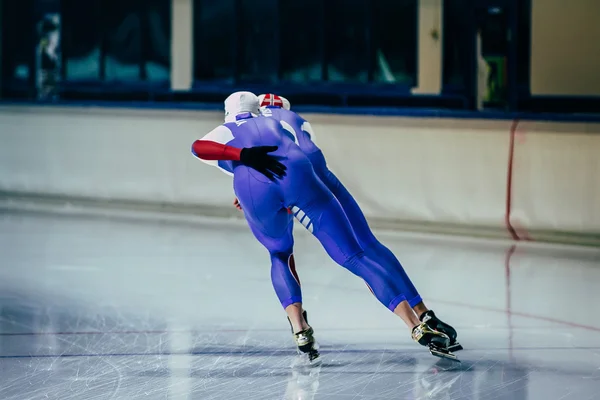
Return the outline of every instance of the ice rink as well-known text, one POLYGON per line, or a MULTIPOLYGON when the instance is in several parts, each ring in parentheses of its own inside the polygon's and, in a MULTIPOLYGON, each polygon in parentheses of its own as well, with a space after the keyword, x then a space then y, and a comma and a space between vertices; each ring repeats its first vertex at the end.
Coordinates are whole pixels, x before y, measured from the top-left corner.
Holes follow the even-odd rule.
POLYGON ((600 249, 567 247, 382 232, 379 237, 397 254, 431 309, 456 328, 465 350, 456 353, 462 363, 440 360, 410 339, 408 328, 373 297, 363 282, 329 260, 315 238, 296 228, 296 263, 304 293, 304 304, 321 347, 323 364, 315 368, 294 367, 297 358, 286 318, 271 286, 268 255, 242 223, 208 220, 202 223, 0 211, 0 400, 55 399, 248 399, 357 399, 514 399, 600 399, 600 249))

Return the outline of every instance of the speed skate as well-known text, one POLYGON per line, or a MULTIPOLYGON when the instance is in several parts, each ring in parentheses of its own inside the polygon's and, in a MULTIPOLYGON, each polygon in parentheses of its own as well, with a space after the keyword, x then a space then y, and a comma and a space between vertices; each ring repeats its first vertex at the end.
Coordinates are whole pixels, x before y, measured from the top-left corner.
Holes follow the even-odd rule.
MULTIPOLYGON (((314 337, 314 331, 312 327, 294 334, 293 327, 288 316, 288 320, 297 348, 298 355, 300 355, 306 362, 304 366, 316 366, 321 364, 321 359, 319 351, 319 346, 314 337)), ((302 314, 306 322, 308 323, 307 313, 305 309, 302 314)), ((298 362, 294 362, 292 366, 298 366, 298 362)))
POLYGON ((438 357, 455 361, 460 362, 460 361, 457 356, 448 349, 442 348, 439 347, 433 344, 429 344, 428 347, 431 354, 437 357, 438 357))
POLYGON ((414 341, 422 345, 427 347, 432 355, 442 358, 451 359, 449 360, 459 361, 457 357, 453 353, 448 350, 450 343, 450 337, 445 333, 432 329, 427 323, 423 322, 422 323, 414 327, 411 335, 414 341))

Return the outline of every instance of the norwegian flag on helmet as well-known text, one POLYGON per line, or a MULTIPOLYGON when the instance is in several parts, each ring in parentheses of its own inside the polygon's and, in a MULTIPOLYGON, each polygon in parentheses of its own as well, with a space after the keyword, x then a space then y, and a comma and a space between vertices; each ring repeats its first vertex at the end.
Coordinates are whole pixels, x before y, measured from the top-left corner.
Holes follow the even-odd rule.
POLYGON ((283 107, 284 105, 283 100, 278 96, 274 94, 268 93, 270 94, 265 94, 265 95, 260 105, 261 107, 268 106, 274 106, 283 107))

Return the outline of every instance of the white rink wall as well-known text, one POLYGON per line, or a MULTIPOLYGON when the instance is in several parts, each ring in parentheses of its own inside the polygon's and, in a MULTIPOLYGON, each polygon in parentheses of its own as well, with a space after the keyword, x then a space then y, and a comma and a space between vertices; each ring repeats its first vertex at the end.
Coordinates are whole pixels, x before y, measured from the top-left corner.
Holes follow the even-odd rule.
MULTIPOLYGON (((374 225, 415 230, 600 245, 600 124, 461 119, 410 118, 305 114, 315 128, 317 144, 324 150, 330 167, 353 193, 374 225)), ((0 106, 0 193, 4 204, 27 199, 51 199, 61 202, 89 201, 224 215, 237 215, 231 204, 234 196, 230 177, 194 159, 190 151, 191 143, 222 122, 222 112, 63 107, 0 106)))

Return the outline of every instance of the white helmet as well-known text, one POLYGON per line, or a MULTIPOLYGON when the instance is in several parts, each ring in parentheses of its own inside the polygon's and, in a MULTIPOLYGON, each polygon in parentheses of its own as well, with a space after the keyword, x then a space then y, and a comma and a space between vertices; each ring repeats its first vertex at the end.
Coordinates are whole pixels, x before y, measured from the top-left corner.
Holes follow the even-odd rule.
POLYGON ((268 94, 262 94, 258 96, 260 107, 271 106, 275 106, 283 108, 290 111, 291 106, 290 102, 282 96, 275 95, 275 94, 270 93, 268 94))
POLYGON ((258 97, 253 93, 245 91, 240 91, 231 94, 224 102, 225 116, 225 122, 232 122, 236 120, 236 116, 243 113, 251 113, 257 117, 260 113, 260 103, 258 97))

